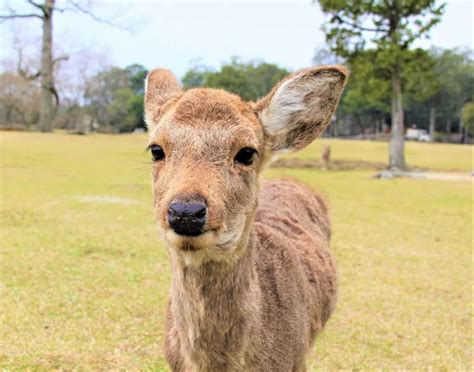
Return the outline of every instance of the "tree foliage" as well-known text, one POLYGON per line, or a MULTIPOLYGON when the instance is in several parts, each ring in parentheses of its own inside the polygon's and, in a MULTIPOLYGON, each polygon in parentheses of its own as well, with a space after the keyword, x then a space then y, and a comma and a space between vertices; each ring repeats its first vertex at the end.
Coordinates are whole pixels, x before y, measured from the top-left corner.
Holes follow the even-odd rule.
POLYGON ((105 126, 109 126, 120 132, 132 130, 138 126, 142 125, 143 119, 143 82, 148 72, 146 68, 138 64, 134 64, 123 69, 116 67, 112 67, 97 74, 86 91, 85 96, 87 106, 92 114, 100 125, 105 126))
MULTIPOLYGON (((53 57, 53 16, 59 12, 70 11, 79 12, 88 15, 94 20, 115 26, 112 22, 100 18, 86 6, 75 0, 67 0, 59 7, 56 0, 46 0, 40 1, 27 0, 26 2, 30 7, 29 12, 18 12, 9 6, 6 7, 8 13, 4 14, 0 14, 0 23, 8 20, 17 19, 40 20, 42 24, 41 66, 38 72, 28 77, 31 79, 40 79, 41 83, 40 119, 38 125, 39 129, 45 132, 49 132, 53 130, 53 121, 60 103, 59 96, 55 83, 55 67, 60 61, 68 59, 68 56, 53 57)), ((18 70, 21 72, 21 65, 18 70)))
POLYGON ((473 94, 472 88, 474 83, 474 62, 471 51, 460 49, 440 49, 434 48, 429 51, 429 57, 432 61, 426 67, 426 72, 429 73, 428 77, 420 79, 413 79, 409 82, 413 91, 429 92, 430 94, 415 95, 408 100, 407 109, 407 120, 408 124, 415 123, 420 127, 427 129, 431 110, 435 110, 435 130, 446 132, 450 127, 460 129, 460 112, 463 105, 467 102, 473 100, 472 94, 473 94))
MULTIPOLYGON (((390 117, 391 101, 391 85, 390 74, 380 54, 374 49, 361 51, 347 62, 342 61, 338 63, 346 63, 352 72, 338 110, 340 115, 348 115, 363 116, 371 118, 381 118, 390 117)), ((417 49, 405 53, 403 74, 401 76, 402 83, 405 88, 404 105, 409 111, 416 103, 425 102, 437 92, 440 84, 434 70, 435 60, 430 54, 423 50, 417 49)), ((325 59, 336 59, 330 57, 328 52, 324 53, 319 50, 318 55, 326 55, 325 59)))
POLYGON ((434 70, 439 86, 437 93, 431 98, 430 103, 432 106, 437 108, 437 114, 439 121, 444 122, 448 120, 455 121, 459 120, 461 110, 464 104, 469 101, 473 101, 474 71, 474 62, 471 51, 458 49, 450 50, 433 49, 431 52, 435 61, 434 70))
POLYGON ((322 10, 329 15, 329 22, 324 28, 332 50, 338 55, 350 59, 359 52, 368 49, 374 49, 382 53, 384 58, 388 64, 392 65, 396 64, 399 58, 403 58, 404 51, 408 50, 415 40, 426 36, 430 29, 439 22, 444 10, 445 4, 440 4, 435 0, 397 0, 381 1, 373 0, 365 1, 319 0, 322 10))
POLYGON ((219 71, 213 71, 202 66, 196 66, 187 71, 182 80, 184 88, 201 87, 208 87, 224 89, 233 93, 237 94, 246 100, 256 100, 262 97, 269 92, 274 85, 289 73, 286 69, 281 68, 274 64, 253 62, 247 63, 241 62, 237 58, 233 58, 229 63, 223 65, 219 71))
POLYGON ((19 75, 11 72, 4 72, 0 74, 0 121, 10 124, 22 124, 29 128, 33 124, 38 121, 40 113, 40 88, 38 84, 19 75))
POLYGON ((349 64, 351 72, 351 76, 346 89, 346 93, 343 98, 341 104, 341 110, 346 114, 390 113, 390 85, 384 77, 374 60, 378 55, 372 50, 359 53, 357 57, 352 59, 349 64))
MULTIPOLYGON (((418 49, 407 51, 403 63, 402 83, 405 88, 403 99, 405 109, 406 125, 415 125, 419 128, 429 129, 429 125, 431 110, 435 108, 436 116, 436 130, 445 132, 446 128, 446 123, 449 119, 454 127, 459 129, 461 108, 467 101, 473 101, 474 71, 473 53, 466 49, 440 49, 434 48, 428 51, 418 49)), ((344 63, 350 66, 351 75, 338 109, 338 118, 351 117, 355 122, 359 119, 363 122, 355 127, 358 133, 362 133, 364 128, 371 127, 376 119, 381 119, 385 122, 389 122, 390 117, 391 83, 389 73, 375 50, 361 51, 348 62, 339 60, 338 63, 344 63)), ((333 61, 337 58, 328 51, 318 51, 316 56, 323 56, 326 61, 333 61)))
POLYGON ((467 132, 471 135, 474 135, 474 101, 466 103, 463 107, 461 114, 463 126, 465 127, 467 132))

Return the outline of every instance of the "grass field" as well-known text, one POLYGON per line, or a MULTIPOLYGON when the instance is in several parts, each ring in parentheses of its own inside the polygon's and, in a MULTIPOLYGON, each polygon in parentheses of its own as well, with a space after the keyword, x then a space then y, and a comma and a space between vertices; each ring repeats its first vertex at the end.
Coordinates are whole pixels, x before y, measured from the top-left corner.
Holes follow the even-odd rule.
MULTIPOLYGON (((76 136, 62 134, 0 133, 1 149, 0 368, 15 370, 79 369, 168 370, 162 353, 164 312, 170 280, 168 259, 157 234, 152 214, 148 155, 143 152, 146 141, 145 135, 108 136, 104 135, 76 136)), ((334 171, 271 168, 265 177, 294 176, 324 193, 330 202, 333 225, 332 248, 336 256, 340 277, 340 295, 337 309, 317 343, 309 361, 309 370, 344 369, 447 369, 470 370, 472 366, 472 183, 399 179, 387 181, 374 180, 372 170, 334 171)), ((472 147, 448 145, 408 143, 407 159, 411 166, 434 169, 471 171, 473 159, 472 147)), ((313 145, 298 156, 305 158, 318 158, 322 143, 331 143, 333 158, 382 162, 386 161, 387 143, 324 140, 313 145)))

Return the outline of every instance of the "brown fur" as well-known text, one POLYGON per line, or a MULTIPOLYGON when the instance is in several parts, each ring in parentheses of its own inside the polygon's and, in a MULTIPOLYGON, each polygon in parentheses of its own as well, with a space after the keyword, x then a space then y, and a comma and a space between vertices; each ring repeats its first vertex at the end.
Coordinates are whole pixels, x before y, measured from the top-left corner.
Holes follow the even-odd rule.
POLYGON ((336 300, 336 273, 329 249, 330 229, 327 207, 322 199, 305 186, 288 180, 265 182, 259 192, 259 176, 274 151, 299 149, 312 141, 328 124, 345 82, 346 72, 342 67, 323 66, 296 73, 280 84, 266 97, 256 104, 244 102, 237 96, 215 89, 193 89, 183 93, 171 74, 165 70, 155 70, 149 75, 145 103, 146 116, 150 131, 150 143, 161 145, 166 155, 165 159, 153 164, 153 187, 156 216, 171 258, 173 275, 167 318, 165 352, 173 371, 301 371, 305 369, 305 359, 317 333, 329 318, 336 300), (170 229, 166 216, 168 205, 176 196, 197 194, 205 198, 209 210, 204 233, 196 237, 179 236, 170 229), (246 166, 234 161, 235 154, 243 147, 251 147, 257 150, 253 164, 246 166))

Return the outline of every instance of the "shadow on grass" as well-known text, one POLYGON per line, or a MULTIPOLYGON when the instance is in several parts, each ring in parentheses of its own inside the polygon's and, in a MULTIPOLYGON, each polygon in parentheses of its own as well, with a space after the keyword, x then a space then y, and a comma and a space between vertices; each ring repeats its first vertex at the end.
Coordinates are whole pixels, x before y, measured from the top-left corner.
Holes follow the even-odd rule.
POLYGON ((271 164, 271 167, 276 168, 291 168, 322 169, 339 171, 354 170, 383 170, 387 168, 387 165, 381 162, 372 162, 357 160, 331 160, 325 169, 322 161, 314 159, 304 160, 306 159, 291 158, 287 159, 283 158, 282 159, 278 159, 271 164))

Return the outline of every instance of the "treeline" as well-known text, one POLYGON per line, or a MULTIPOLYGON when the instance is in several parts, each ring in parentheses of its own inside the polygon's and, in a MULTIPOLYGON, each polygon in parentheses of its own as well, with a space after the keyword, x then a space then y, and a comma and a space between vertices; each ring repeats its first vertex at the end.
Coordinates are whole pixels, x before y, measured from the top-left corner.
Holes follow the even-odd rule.
MULTIPOLYGON (((406 54, 402 79, 404 90, 405 124, 406 128, 414 127, 427 130, 434 140, 459 142, 474 134, 474 124, 469 115, 469 106, 473 104, 474 64, 472 52, 468 50, 458 49, 451 50, 435 49, 428 51, 418 49, 406 54)), ((329 136, 389 137, 391 125, 391 81, 382 55, 371 50, 361 52, 349 62, 345 61, 326 50, 318 50, 313 61, 315 65, 340 63, 348 65, 351 71, 351 75, 338 109, 335 119, 325 135, 329 136)), ((183 78, 183 87, 212 87, 225 89, 240 95, 247 100, 257 100, 266 94, 276 82, 289 72, 273 64, 242 63, 236 58, 217 71, 201 66, 192 67, 183 78)))
MULTIPOLYGON (((144 83, 148 70, 141 65, 135 64, 122 69, 117 67, 107 67, 95 74, 70 84, 61 79, 60 86, 66 87, 58 93, 53 125, 55 129, 63 129, 76 133, 86 133, 93 131, 113 133, 130 132, 140 127, 144 128, 143 117, 144 83)), ((31 79, 19 72, 8 71, 0 74, 0 122, 4 128, 35 130, 40 116, 40 86, 38 81, 31 79)))
POLYGON ((223 65, 220 70, 216 71, 204 66, 197 66, 193 67, 187 71, 182 80, 183 86, 186 89, 196 87, 207 87, 223 89, 237 94, 246 100, 254 101, 266 95, 276 83, 289 74, 289 71, 274 64, 259 62, 255 62, 245 63, 234 57, 229 63, 223 65))
MULTIPOLYGON (((93 75, 87 77, 75 90, 79 90, 78 94, 71 94, 71 90, 66 88, 59 92, 61 99, 55 115, 54 128, 66 130, 77 133, 86 133, 92 131, 115 133, 129 132, 139 129, 145 129, 143 117, 144 83, 148 71, 143 65, 135 64, 125 68, 107 67, 93 75)), ((263 63, 243 63, 235 58, 216 71, 200 66, 191 68, 181 80, 185 89, 204 86, 224 89, 238 94, 246 100, 255 100, 267 93, 273 85, 290 72, 273 64, 263 63)), ((0 123, 4 128, 34 130, 40 115, 40 87, 37 81, 29 79, 18 72, 11 71, 0 74, 0 123)), ((64 83, 64 79, 58 74, 59 83, 64 83)))
MULTIPOLYGON (((428 51, 418 49, 406 54, 402 76, 404 117, 405 128, 414 127, 427 130, 434 140, 458 142, 474 134, 474 124, 467 116, 463 118, 463 107, 473 102, 474 66, 472 51, 460 49, 447 50, 443 49, 432 49, 428 51)), ((388 70, 384 64, 383 55, 374 51, 369 50, 360 52, 349 64, 352 74, 338 110, 339 123, 330 129, 338 135, 365 135, 389 133, 391 124, 391 101, 392 97, 390 76, 386 75, 388 70)), ((334 60, 332 56, 322 53, 324 58, 314 61, 321 63, 334 60)))
MULTIPOLYGON (((473 83, 474 62, 471 51, 459 49, 451 50, 433 49, 429 51, 415 50, 405 59, 402 80, 404 90, 405 124, 407 128, 414 126, 428 130, 435 140, 452 141, 461 141, 474 134, 473 83)), ((106 67, 83 80, 74 99, 68 99, 70 95, 66 88, 59 92, 59 99, 53 127, 79 133, 94 131, 113 133, 130 132, 144 127, 143 115, 144 80, 148 71, 144 66, 136 64, 124 68, 106 67)), ((391 120, 390 110, 391 90, 390 78, 378 53, 367 50, 352 58, 349 64, 351 75, 333 124, 325 135, 335 136, 384 136, 390 132, 391 120)), ((234 58, 217 70, 199 65, 191 67, 182 78, 183 88, 204 87, 221 88, 237 94, 246 100, 256 100, 267 94, 274 85, 290 72, 274 64, 259 62, 245 62, 234 58)), ((39 117, 40 103, 40 84, 15 71, 5 71, 0 76, 0 123, 5 127, 34 130, 39 117)), ((341 59, 324 50, 318 50, 314 59, 314 64, 345 63, 341 59)))

